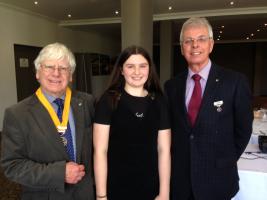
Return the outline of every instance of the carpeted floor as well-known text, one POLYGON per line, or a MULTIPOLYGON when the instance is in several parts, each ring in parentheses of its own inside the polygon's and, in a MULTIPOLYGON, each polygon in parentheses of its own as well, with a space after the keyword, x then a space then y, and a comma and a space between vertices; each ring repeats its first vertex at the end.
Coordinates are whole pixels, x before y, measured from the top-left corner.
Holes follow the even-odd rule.
POLYGON ((21 189, 19 185, 7 180, 4 176, 2 172, 2 170, 0 170, 0 200, 19 200, 20 198, 20 191, 21 189))
MULTIPOLYGON (((20 195, 21 187, 17 184, 6 179, 4 175, 1 166, 0 168, 0 200, 18 200, 20 199, 20 195)), ((1 137, 0 138, 0 152, 1 150, 1 137)), ((1 136, 1 132, 0 131, 0 136, 1 136)))

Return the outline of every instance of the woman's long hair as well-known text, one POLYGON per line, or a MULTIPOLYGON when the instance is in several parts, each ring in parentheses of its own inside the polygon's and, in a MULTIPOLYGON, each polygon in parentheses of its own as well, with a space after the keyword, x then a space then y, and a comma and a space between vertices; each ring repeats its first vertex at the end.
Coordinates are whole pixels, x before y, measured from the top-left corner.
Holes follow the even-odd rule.
POLYGON ((123 65, 128 58, 133 55, 142 55, 147 61, 149 65, 149 71, 148 78, 144 85, 144 90, 145 88, 148 92, 148 96, 149 95, 153 98, 157 95, 161 95, 163 94, 162 90, 160 86, 159 79, 155 69, 154 65, 150 56, 148 52, 143 48, 139 46, 134 45, 126 48, 121 52, 116 61, 111 75, 110 81, 106 90, 106 91, 110 96, 111 94, 112 104, 112 108, 116 107, 118 101, 124 88, 125 84, 125 79, 123 75, 122 76, 122 71, 123 65))

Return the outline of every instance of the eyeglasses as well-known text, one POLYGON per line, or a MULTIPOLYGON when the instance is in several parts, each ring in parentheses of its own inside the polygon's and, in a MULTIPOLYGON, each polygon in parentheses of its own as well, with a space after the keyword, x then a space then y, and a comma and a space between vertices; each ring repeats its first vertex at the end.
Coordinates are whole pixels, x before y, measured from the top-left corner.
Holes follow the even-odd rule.
POLYGON ((182 43, 189 46, 190 45, 194 44, 195 40, 198 44, 204 44, 210 39, 212 39, 212 37, 206 36, 201 36, 197 38, 188 38, 182 41, 182 43))
POLYGON ((62 74, 66 74, 70 72, 70 68, 69 67, 59 66, 57 67, 53 65, 41 65, 42 68, 45 72, 50 73, 54 73, 56 69, 57 71, 58 69, 58 72, 62 74))

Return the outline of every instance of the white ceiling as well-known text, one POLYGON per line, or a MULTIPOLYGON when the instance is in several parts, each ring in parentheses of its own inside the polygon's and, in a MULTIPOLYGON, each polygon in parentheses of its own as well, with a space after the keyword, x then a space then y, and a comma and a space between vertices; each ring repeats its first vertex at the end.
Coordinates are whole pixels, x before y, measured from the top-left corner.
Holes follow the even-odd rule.
MULTIPOLYGON (((203 0, 199 1, 195 0, 154 0, 154 41, 158 43, 159 21, 162 20, 172 20, 174 24, 174 31, 175 39, 178 39, 178 36, 181 24, 185 18, 192 16, 206 16, 210 21, 214 29, 215 40, 219 34, 221 35, 221 41, 226 40, 246 40, 247 36, 254 40, 263 40, 267 41, 267 26, 263 25, 267 23, 267 0, 234 0, 234 5, 230 5, 230 0, 203 0), (219 33, 222 25, 224 25, 223 33, 219 33), (172 10, 168 10, 168 6, 172 6, 172 10), (256 32, 259 28, 260 32, 256 32), (254 36, 250 36, 253 32, 254 36)), ((29 11, 58 21, 61 26, 67 26, 71 28, 87 31, 88 30, 94 30, 108 33, 117 37, 120 37, 120 0, 39 0, 37 5, 34 4, 34 0, 0 0, 2 3, 20 8, 25 11, 29 11), (67 14, 71 14, 72 18, 68 18, 67 14), (115 14, 115 10, 119 11, 118 15, 115 14)))

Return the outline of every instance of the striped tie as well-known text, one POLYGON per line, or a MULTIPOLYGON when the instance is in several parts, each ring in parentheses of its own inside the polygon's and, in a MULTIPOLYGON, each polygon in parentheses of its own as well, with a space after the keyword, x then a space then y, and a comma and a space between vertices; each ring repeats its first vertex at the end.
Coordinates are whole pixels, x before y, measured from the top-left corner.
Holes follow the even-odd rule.
MULTIPOLYGON (((72 137, 71 131, 69 123, 67 125, 67 129, 63 135, 60 137, 64 137, 62 138, 68 142, 66 143, 68 144, 64 145, 71 161, 75 161, 74 151, 72 137)), ((54 102, 58 107, 57 114, 60 121, 62 121, 62 117, 64 106, 63 100, 59 98, 58 98, 54 100, 54 102)))

